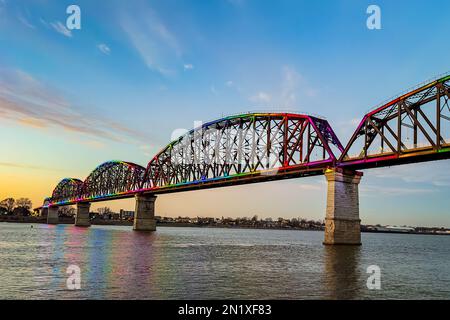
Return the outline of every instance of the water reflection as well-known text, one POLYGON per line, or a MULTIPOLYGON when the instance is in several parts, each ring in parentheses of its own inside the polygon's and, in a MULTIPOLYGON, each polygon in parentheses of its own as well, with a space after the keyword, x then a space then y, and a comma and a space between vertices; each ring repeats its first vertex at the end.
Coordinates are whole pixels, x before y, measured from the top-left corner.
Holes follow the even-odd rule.
POLYGON ((363 246, 322 246, 323 234, 318 232, 191 228, 160 228, 154 233, 137 233, 126 227, 98 226, 83 228, 66 225, 53 226, 37 225, 32 229, 26 224, 0 224, 0 299, 228 299, 312 299, 422 298, 431 297, 450 298, 450 275, 448 269, 450 237, 439 236, 364 234, 363 246), (368 290, 366 268, 374 263, 382 268, 382 290, 368 290), (70 264, 78 265, 81 270, 81 290, 68 290, 66 286, 68 275, 66 271, 70 264))
POLYGON ((325 290, 328 299, 357 299, 359 296, 361 286, 363 283, 361 277, 360 266, 361 246, 324 246, 325 272, 324 276, 325 280, 325 290))
POLYGON ((57 275, 49 278, 51 279, 50 286, 56 288, 56 290, 63 290, 65 286, 62 281, 65 270, 62 264, 57 262, 65 260, 65 255, 67 252, 66 241, 67 237, 65 228, 62 226, 50 226, 48 230, 54 235, 52 240, 55 246, 51 253, 52 253, 49 267, 51 268, 51 272, 48 274, 57 275))
MULTIPOLYGON (((126 283, 122 288, 125 296, 131 296, 139 292, 144 295, 151 297, 155 297, 155 291, 157 291, 157 276, 156 274, 160 268, 158 259, 159 255, 158 248, 155 244, 157 241, 157 234, 151 233, 137 233, 135 237, 128 239, 129 243, 127 245, 130 249, 129 254, 125 257, 121 257, 122 263, 126 263, 127 271, 125 274, 126 278, 126 283)), ((123 275, 118 274, 118 276, 125 276, 123 275)))

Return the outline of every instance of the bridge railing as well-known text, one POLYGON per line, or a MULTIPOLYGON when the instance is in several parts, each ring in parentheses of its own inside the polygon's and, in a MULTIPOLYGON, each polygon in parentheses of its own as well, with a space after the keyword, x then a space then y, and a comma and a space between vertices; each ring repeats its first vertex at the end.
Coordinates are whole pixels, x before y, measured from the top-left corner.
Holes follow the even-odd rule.
POLYGON ((358 164, 357 169, 367 167, 388 165, 445 158, 449 150, 450 118, 450 76, 446 73, 435 77, 427 82, 418 85, 406 93, 396 98, 366 114, 353 134, 339 160, 339 166, 350 166, 358 164))
POLYGON ((235 117, 243 115, 262 114, 266 114, 270 113, 275 114, 306 114, 310 116, 324 120, 328 119, 324 116, 319 114, 308 112, 304 112, 299 110, 289 109, 277 109, 275 106, 274 108, 268 109, 256 109, 248 110, 241 112, 235 112, 227 114, 223 113, 217 118, 205 120, 206 121, 202 121, 202 123, 207 123, 211 122, 216 121, 219 119, 223 119, 231 117, 235 117))
POLYGON ((445 72, 432 77, 427 80, 423 81, 404 90, 395 95, 394 95, 389 98, 384 100, 373 107, 370 107, 372 108, 366 110, 366 114, 371 112, 392 101, 406 94, 426 85, 432 82, 440 79, 450 75, 450 71, 445 72))

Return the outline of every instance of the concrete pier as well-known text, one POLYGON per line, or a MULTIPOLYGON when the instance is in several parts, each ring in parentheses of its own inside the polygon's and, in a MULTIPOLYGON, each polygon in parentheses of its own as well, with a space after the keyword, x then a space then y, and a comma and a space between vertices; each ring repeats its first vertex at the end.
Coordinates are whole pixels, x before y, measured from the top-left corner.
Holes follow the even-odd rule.
POLYGON ((90 203, 77 203, 77 210, 75 220, 75 226, 85 227, 89 227, 91 224, 89 215, 90 207, 90 203))
POLYGON ((48 208, 46 207, 42 207, 40 210, 40 216, 43 217, 48 217, 48 208))
POLYGON ((58 207, 49 207, 46 211, 44 208, 44 212, 47 211, 47 224, 58 224, 59 220, 58 209, 58 207))
POLYGON ((135 195, 136 202, 134 219, 133 230, 140 231, 156 231, 156 221, 154 213, 155 207, 156 196, 152 195, 135 195))
POLYGON ((329 169, 324 173, 328 183, 326 216, 325 221, 325 234, 324 245, 361 245, 361 240, 359 210, 359 203, 358 186, 362 176, 362 172, 348 171, 337 168, 335 169, 329 169))

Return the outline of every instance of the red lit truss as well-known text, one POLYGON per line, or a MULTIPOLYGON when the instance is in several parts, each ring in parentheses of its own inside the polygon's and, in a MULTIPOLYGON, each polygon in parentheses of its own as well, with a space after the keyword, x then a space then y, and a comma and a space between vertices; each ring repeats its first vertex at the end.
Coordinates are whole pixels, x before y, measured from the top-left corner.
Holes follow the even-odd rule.
POLYGON ((448 158, 450 149, 450 75, 431 82, 397 98, 365 115, 340 157, 338 166, 343 167, 348 167, 352 169, 364 169, 374 167, 388 166, 409 163, 448 158))
POLYGON ((206 123, 170 143, 151 159, 146 168, 130 162, 110 161, 99 166, 83 181, 71 178, 64 179, 56 186, 51 197, 45 199, 43 207, 125 198, 144 193, 153 194, 219 187, 323 174, 326 169, 340 167, 353 170, 449 158, 450 152, 450 76, 447 75, 411 91, 379 107, 365 115, 345 148, 342 145, 327 121, 318 117, 289 113, 253 113, 231 116, 206 123))

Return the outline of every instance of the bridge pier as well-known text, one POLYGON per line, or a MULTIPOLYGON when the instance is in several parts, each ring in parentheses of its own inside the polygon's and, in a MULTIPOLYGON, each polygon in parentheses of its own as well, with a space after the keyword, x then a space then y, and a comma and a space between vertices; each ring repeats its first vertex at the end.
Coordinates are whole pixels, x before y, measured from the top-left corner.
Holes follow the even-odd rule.
POLYGON ((47 224, 58 224, 59 220, 58 209, 58 207, 50 207, 42 209, 43 210, 45 214, 45 209, 47 209, 47 224))
POLYGON ((154 213, 155 207, 156 196, 152 195, 135 195, 136 201, 134 219, 133 230, 138 231, 156 231, 156 221, 154 213))
POLYGON ((324 245, 361 245, 361 240, 360 227, 358 186, 362 176, 362 172, 350 171, 346 171, 342 169, 337 168, 326 170, 325 175, 328 183, 327 196, 327 203, 325 223, 325 232, 324 245))
POLYGON ((43 217, 48 217, 48 207, 42 207, 40 210, 40 216, 43 217))
POLYGON ((90 211, 90 203, 86 202, 79 202, 81 203, 77 203, 77 210, 75 220, 75 226, 85 227, 89 227, 91 225, 89 213, 90 211))

